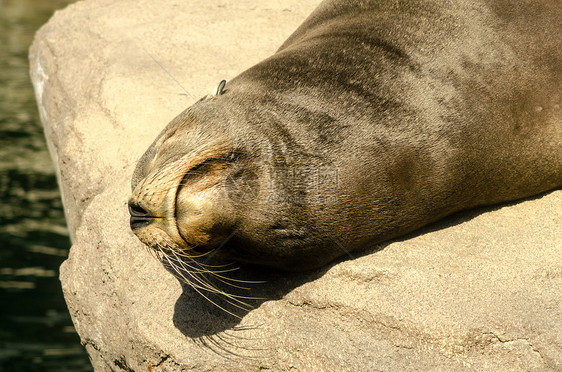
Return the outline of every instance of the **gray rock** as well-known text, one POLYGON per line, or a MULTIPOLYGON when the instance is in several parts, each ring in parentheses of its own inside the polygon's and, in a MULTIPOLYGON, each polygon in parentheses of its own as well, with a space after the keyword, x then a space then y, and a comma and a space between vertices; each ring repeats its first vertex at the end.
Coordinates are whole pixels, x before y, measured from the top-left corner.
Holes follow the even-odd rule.
POLYGON ((92 0, 77 3, 58 13, 38 33, 31 50, 31 73, 49 146, 57 169, 73 245, 68 260, 61 266, 61 280, 67 304, 80 337, 97 371, 252 371, 263 370, 334 371, 417 370, 538 371, 562 369, 562 190, 532 199, 454 216, 402 239, 373 247, 373 251, 312 273, 293 275, 242 268, 238 274, 241 278, 266 278, 266 284, 251 284, 250 294, 265 298, 252 301, 254 309, 238 318, 217 309, 177 281, 141 244, 128 228, 127 201, 135 162, 167 122, 201 96, 208 93, 221 79, 229 79, 272 53, 319 2, 227 0, 158 1, 144 0, 92 0))

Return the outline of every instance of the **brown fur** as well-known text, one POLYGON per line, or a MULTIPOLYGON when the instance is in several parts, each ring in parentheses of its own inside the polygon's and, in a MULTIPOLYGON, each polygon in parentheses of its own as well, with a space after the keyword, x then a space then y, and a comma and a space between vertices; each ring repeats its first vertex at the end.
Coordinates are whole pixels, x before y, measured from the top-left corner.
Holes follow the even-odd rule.
POLYGON ((221 94, 201 100, 172 121, 141 159, 134 176, 131 205, 144 211, 151 220, 133 230, 150 247, 166 242, 167 248, 192 255, 218 248, 217 256, 289 270, 302 270, 321 266, 342 255, 409 232, 459 210, 531 196, 562 185, 562 45, 561 38, 562 3, 558 0, 416 1, 385 0, 369 1, 336 0, 323 2, 281 47, 277 53, 231 80, 221 94), (317 180, 326 172, 336 173, 337 187, 321 191, 317 180))

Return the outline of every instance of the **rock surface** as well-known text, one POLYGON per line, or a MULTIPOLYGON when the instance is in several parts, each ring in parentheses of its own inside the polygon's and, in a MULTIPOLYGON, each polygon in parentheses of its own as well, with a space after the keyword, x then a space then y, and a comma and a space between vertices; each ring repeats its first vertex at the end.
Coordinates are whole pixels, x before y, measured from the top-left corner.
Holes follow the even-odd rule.
POLYGON ((268 279, 266 284, 252 284, 250 293, 264 298, 252 302, 254 309, 237 318, 217 309, 179 282, 146 250, 129 229, 126 204, 130 191, 130 179, 135 163, 163 126, 183 109, 208 92, 222 79, 229 79, 272 53, 319 2, 244 0, 165 0, 81 1, 58 13, 37 35, 31 51, 31 73, 48 142, 56 165, 73 245, 68 259, 61 268, 62 287, 75 325, 97 371, 259 371, 374 371, 419 370, 538 371, 562 369, 562 191, 555 191, 533 199, 456 215, 397 241, 385 243, 352 260, 340 262, 316 272, 296 275, 241 268, 242 277, 268 279))

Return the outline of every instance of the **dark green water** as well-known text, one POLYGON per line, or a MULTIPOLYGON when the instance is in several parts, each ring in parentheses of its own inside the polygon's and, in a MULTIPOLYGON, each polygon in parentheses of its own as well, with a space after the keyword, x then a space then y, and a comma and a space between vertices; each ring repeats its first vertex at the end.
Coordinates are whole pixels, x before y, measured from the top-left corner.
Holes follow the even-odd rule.
POLYGON ((71 0, 0 0, 0 371, 91 371, 92 367, 75 331, 66 307, 58 278, 58 268, 67 255, 70 244, 54 171, 43 136, 28 70, 28 50, 36 30, 49 19, 55 9, 64 8, 71 0))

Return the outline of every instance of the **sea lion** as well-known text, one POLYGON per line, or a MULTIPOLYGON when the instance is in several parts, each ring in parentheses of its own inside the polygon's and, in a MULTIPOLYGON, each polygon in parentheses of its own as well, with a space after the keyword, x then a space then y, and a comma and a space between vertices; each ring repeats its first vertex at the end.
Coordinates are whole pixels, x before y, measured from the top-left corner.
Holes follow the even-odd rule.
POLYGON ((460 210, 527 197, 562 186, 562 92, 562 1, 478 0, 469 1, 423 0, 328 0, 323 2, 272 56, 250 68, 182 112, 161 133, 139 161, 132 180, 132 194, 129 204, 131 228, 142 242, 168 257, 193 259, 192 273, 207 270, 194 258, 211 252, 222 258, 286 270, 305 270, 320 267, 340 256, 404 234, 460 210))

